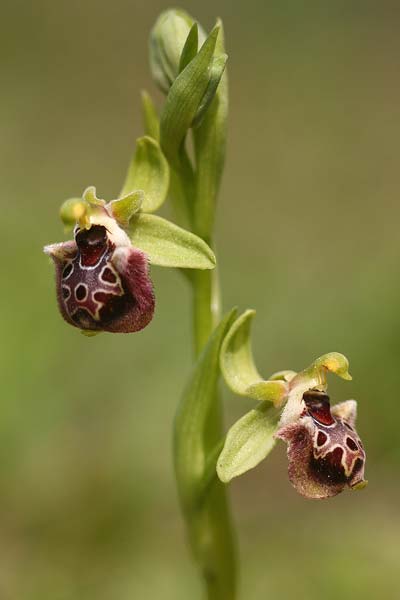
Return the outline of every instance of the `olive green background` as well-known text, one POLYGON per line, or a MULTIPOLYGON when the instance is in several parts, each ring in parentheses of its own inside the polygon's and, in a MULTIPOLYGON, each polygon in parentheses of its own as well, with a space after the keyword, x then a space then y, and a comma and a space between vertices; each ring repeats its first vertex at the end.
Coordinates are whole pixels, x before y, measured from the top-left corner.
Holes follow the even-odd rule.
MULTIPOLYGON (((254 350, 260 370, 266 375, 278 369, 301 369, 326 351, 340 351, 349 356, 353 382, 331 381, 332 401, 355 397, 359 402, 358 428, 367 448, 369 488, 325 501, 308 501, 298 496, 287 481, 285 447, 281 442, 265 463, 230 485, 242 561, 241 598, 248 600, 399 598, 397 579, 400 565, 399 306, 400 9, 394 2, 332 2, 188 0, 184 6, 209 29, 217 15, 224 19, 229 57, 231 111, 227 164, 218 213, 218 253, 225 307, 255 308, 254 350)), ((147 35, 164 2, 48 0, 2 2, 1 45, 0 142, 2 262, 0 370, 0 599, 5 600, 200 600, 201 590, 186 549, 171 465, 171 427, 174 410, 190 368, 190 294, 179 272, 152 268, 158 307, 152 324, 141 333, 128 336, 105 334, 88 340, 61 320, 56 307, 52 266, 42 252, 42 245, 64 239, 57 208, 65 198, 80 194, 87 185, 96 185, 100 196, 110 199, 118 193, 136 137, 141 134, 139 90, 146 87, 161 104, 148 73, 147 35)), ((227 425, 251 407, 251 401, 224 392, 227 425)))

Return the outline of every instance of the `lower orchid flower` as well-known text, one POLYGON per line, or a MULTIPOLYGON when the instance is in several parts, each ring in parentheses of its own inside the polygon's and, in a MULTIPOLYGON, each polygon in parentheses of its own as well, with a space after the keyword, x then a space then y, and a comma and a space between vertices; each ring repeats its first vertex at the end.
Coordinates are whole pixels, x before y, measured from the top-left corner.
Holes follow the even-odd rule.
POLYGON ((326 373, 331 372, 349 381, 348 360, 341 354, 335 352, 324 355, 312 363, 310 367, 299 373, 284 371, 274 374, 267 380, 263 380, 255 367, 250 346, 250 324, 255 311, 246 311, 232 326, 223 343, 221 353, 221 368, 227 383, 233 391, 260 401, 259 405, 241 418, 228 432, 223 449, 217 463, 217 472, 222 481, 227 482, 254 467, 269 454, 277 438, 285 441, 287 445, 289 479, 299 493, 308 498, 325 498, 336 495, 346 488, 359 489, 365 486, 364 472, 366 455, 361 441, 355 429, 356 401, 350 400, 331 406, 327 390, 326 373))

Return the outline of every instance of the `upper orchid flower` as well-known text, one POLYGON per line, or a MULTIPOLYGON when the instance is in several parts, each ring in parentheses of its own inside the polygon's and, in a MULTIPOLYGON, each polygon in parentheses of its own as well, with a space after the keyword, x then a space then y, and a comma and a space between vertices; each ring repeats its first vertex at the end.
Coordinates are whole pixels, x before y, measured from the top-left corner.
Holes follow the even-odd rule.
MULTIPOLYGON (((56 269, 56 284, 58 304, 62 316, 68 323, 85 331, 101 331, 130 333, 145 328, 152 318, 155 304, 152 284, 149 275, 148 260, 145 254, 133 246, 127 234, 118 223, 113 213, 113 202, 109 203, 77 201, 64 208, 63 213, 69 208, 72 212, 81 214, 74 231, 74 240, 45 246, 45 251, 54 261, 56 269)), ((89 194, 85 192, 85 201, 89 194)))
POLYGON ((348 360, 341 354, 333 352, 320 357, 308 368, 298 374, 293 371, 284 371, 276 373, 264 381, 255 367, 249 342, 250 326, 254 311, 246 311, 232 326, 223 343, 221 354, 221 368, 227 383, 235 392, 261 401, 259 405, 239 420, 228 432, 223 450, 218 460, 217 469, 220 479, 226 482, 254 467, 271 451, 278 437, 288 443, 289 479, 299 493, 308 498, 326 498, 338 494, 346 487, 358 490, 367 484, 364 478, 365 452, 362 443, 354 427, 356 415, 356 401, 350 400, 337 404, 331 408, 327 390, 326 373, 331 372, 349 381, 348 360))
POLYGON ((152 283, 149 276, 149 263, 162 266, 201 269, 212 269, 215 265, 214 254, 204 241, 195 235, 160 217, 150 214, 160 206, 165 199, 169 183, 169 171, 167 162, 157 142, 148 135, 137 140, 137 149, 119 198, 107 203, 97 197, 95 188, 91 187, 84 192, 82 199, 69 199, 62 205, 60 214, 65 226, 74 228, 74 239, 46 246, 44 250, 54 261, 56 269, 56 282, 58 305, 63 318, 69 323, 90 335, 102 331, 117 333, 127 333, 139 331, 151 321, 155 303, 152 283))

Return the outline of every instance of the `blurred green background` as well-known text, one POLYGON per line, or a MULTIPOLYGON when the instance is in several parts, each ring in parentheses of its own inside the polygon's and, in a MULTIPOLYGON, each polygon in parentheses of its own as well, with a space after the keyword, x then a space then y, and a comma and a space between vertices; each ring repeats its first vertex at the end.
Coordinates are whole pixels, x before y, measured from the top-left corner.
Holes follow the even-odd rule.
MULTIPOLYGON (((399 599, 397 580, 400 565, 399 400, 400 287, 398 273, 400 94, 400 5, 389 2, 332 2, 189 0, 183 6, 210 29, 216 16, 224 18, 229 56, 231 104, 228 157, 218 216, 218 246, 225 307, 257 308, 254 348, 260 370, 266 375, 281 368, 301 369, 324 352, 336 350, 349 356, 353 382, 332 381, 330 390, 333 402, 353 397, 359 401, 358 428, 367 448, 369 487, 362 493, 347 493, 326 502, 307 501, 298 496, 287 481, 285 447, 281 443, 268 461, 230 486, 242 558, 241 599, 399 599)), ((137 136, 141 134, 139 90, 146 88, 160 101, 148 74, 147 35, 164 2, 72 0, 2 1, 1 44, 0 144, 2 249, 0 464, 0 600, 126 600, 145 598, 183 600, 202 597, 193 565, 187 555, 171 465, 171 425, 175 407, 190 368, 190 295, 179 273, 153 268, 158 306, 152 326, 133 336, 103 335, 88 340, 62 321, 56 309, 52 268, 41 247, 64 237, 57 213, 61 201, 95 184, 101 197, 112 198, 118 191, 137 136)), ((227 425, 249 408, 249 401, 224 393, 227 425)))

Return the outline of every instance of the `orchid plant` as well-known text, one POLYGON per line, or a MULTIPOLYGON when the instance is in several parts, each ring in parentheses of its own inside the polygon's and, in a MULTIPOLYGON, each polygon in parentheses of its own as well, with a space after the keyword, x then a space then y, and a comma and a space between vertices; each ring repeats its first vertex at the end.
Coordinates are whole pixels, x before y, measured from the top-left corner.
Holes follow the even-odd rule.
POLYGON ((70 198, 61 205, 60 216, 67 230, 73 232, 73 239, 45 247, 45 252, 54 260, 58 306, 64 320, 90 337, 101 332, 128 333, 139 331, 151 322, 155 307, 155 296, 149 270, 153 266, 180 268, 193 293, 193 337, 196 360, 177 410, 174 426, 174 460, 178 490, 190 545, 204 581, 208 599, 233 600, 237 595, 236 555, 227 495, 227 483, 260 463, 268 455, 279 438, 288 444, 289 480, 298 492, 308 498, 325 498, 336 495, 346 487, 357 489, 364 487, 365 450, 355 429, 356 401, 350 400, 331 406, 327 391, 327 373, 333 373, 349 381, 348 360, 341 354, 332 352, 317 359, 306 369, 298 373, 288 370, 275 373, 265 380, 257 371, 251 351, 250 332, 254 311, 248 310, 238 317, 235 309, 221 317, 221 303, 214 249, 214 226, 216 206, 224 163, 228 105, 228 87, 222 23, 218 22, 208 35, 192 17, 180 10, 167 10, 157 20, 150 34, 150 66, 155 83, 166 96, 164 105, 158 113, 149 95, 143 92, 142 100, 145 135, 137 140, 136 149, 118 198, 107 202, 98 198, 95 187, 88 187, 81 198, 70 198), (232 391, 258 403, 223 435, 219 380, 221 374, 232 391), (175 224, 154 214, 168 198, 173 206, 175 224))

